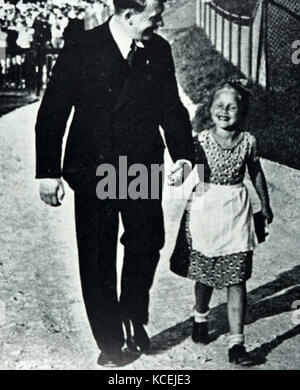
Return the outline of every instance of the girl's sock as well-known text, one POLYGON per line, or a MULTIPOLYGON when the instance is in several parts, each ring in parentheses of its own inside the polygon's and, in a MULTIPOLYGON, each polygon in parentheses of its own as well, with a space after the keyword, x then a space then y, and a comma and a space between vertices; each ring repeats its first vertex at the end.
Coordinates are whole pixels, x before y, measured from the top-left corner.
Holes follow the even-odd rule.
POLYGON ((197 324, 198 323, 208 322, 209 310, 205 313, 200 313, 194 308, 193 312, 194 320, 197 324))
POLYGON ((240 344, 238 345, 243 345, 245 340, 245 338, 244 334, 235 334, 233 335, 229 335, 228 340, 229 349, 235 345, 240 344))

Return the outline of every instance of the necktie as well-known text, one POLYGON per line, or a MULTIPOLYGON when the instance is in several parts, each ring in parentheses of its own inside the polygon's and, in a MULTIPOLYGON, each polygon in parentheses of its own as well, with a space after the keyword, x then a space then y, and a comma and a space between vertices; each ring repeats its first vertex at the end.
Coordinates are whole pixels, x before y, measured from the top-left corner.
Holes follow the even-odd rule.
POLYGON ((133 40, 131 45, 130 50, 126 59, 127 62, 130 68, 132 67, 133 62, 137 47, 134 40, 133 40))

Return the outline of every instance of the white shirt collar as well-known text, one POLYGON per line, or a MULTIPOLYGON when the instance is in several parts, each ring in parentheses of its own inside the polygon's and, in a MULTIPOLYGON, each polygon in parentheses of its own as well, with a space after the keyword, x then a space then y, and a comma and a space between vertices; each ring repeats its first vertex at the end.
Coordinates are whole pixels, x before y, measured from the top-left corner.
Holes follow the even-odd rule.
MULTIPOLYGON (((130 51, 132 43, 133 40, 125 34, 124 33, 124 32, 116 21, 114 17, 112 17, 109 22, 109 27, 112 35, 124 59, 126 59, 130 51)), ((144 48, 143 42, 139 41, 135 41, 136 46, 141 47, 139 48, 144 48)))

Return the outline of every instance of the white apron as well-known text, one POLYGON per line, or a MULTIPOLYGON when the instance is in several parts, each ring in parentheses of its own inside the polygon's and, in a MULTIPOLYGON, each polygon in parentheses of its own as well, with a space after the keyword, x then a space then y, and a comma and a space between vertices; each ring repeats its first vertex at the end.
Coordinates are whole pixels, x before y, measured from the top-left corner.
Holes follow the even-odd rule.
POLYGON ((243 183, 232 185, 219 185, 207 183, 200 183, 188 202, 189 219, 188 223, 192 241, 192 248, 209 257, 221 256, 253 250, 256 245, 256 240, 252 209, 247 188, 243 183))

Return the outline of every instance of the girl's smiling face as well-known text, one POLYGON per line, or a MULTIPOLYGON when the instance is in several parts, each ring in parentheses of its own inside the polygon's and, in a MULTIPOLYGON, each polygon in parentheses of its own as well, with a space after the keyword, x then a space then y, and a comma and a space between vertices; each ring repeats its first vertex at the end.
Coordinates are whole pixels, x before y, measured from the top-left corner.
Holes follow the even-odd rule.
POLYGON ((224 89, 217 91, 210 109, 212 119, 216 126, 222 129, 226 130, 230 130, 234 128, 237 124, 240 119, 241 113, 240 105, 237 92, 233 89, 225 88, 224 89))

